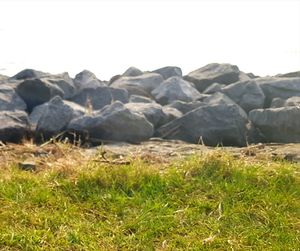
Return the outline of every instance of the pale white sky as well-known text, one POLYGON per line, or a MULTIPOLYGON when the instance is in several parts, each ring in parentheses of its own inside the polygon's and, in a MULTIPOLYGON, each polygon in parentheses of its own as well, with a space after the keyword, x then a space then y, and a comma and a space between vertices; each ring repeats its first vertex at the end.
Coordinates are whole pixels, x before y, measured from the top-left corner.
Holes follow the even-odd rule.
POLYGON ((142 1, 115 0, 111 1, 82 0, 48 1, 44 0, 34 1, 0 0, 0 74, 12 75, 26 67, 53 73, 68 71, 72 76, 84 69, 88 69, 95 73, 100 79, 108 79, 112 76, 123 72, 130 66, 135 66, 143 70, 150 70, 169 65, 180 66, 186 73, 212 62, 229 63, 238 65, 241 70, 261 75, 269 75, 300 70, 300 0, 264 1, 216 1, 186 0, 142 1))

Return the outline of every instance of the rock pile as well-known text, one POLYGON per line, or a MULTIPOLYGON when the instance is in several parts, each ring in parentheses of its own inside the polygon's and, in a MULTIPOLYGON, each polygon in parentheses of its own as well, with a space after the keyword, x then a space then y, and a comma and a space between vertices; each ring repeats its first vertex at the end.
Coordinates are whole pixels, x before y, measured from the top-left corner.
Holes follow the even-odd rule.
POLYGON ((39 141, 46 140, 57 135, 77 135, 94 142, 109 141, 123 141, 137 143, 147 140, 152 137, 157 137, 169 139, 178 139, 194 143, 199 143, 211 146, 221 145, 228 146, 244 146, 250 143, 269 142, 287 143, 300 142, 300 78, 298 72, 279 75, 271 77, 258 77, 251 73, 245 74, 236 65, 212 63, 183 76, 181 68, 170 66, 147 72, 131 67, 121 75, 117 75, 109 81, 101 81, 92 72, 85 70, 77 74, 74 79, 66 73, 56 75, 29 69, 24 70, 12 77, 0 75, 0 142, 18 142, 27 137, 33 137, 39 141))

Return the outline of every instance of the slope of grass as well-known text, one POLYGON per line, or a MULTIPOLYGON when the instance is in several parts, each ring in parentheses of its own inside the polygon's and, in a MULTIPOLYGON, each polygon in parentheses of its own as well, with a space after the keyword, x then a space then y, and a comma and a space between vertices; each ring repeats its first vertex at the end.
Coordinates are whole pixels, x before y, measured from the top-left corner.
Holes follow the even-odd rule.
POLYGON ((3 169, 0 175, 0 250, 300 250, 300 192, 299 165, 282 162, 248 163, 242 160, 235 160, 229 155, 218 151, 204 156, 193 156, 187 159, 164 166, 157 164, 148 164, 140 160, 135 160, 129 165, 114 165, 88 161, 78 165, 44 169, 38 172, 28 172, 20 170, 13 164, 3 169))

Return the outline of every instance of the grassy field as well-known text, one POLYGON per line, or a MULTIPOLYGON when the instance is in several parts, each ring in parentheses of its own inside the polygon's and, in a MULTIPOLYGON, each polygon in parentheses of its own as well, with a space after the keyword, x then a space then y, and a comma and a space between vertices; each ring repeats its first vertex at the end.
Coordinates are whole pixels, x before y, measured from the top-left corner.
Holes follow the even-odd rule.
POLYGON ((270 161, 251 162, 241 159, 235 159, 219 150, 200 156, 192 156, 186 159, 169 163, 154 163, 137 158, 123 163, 103 163, 94 158, 79 161, 78 154, 65 149, 61 158, 69 162, 59 162, 57 158, 42 168, 33 172, 20 170, 16 161, 8 161, 1 155, 0 172, 0 250, 300 250, 300 165, 280 161, 270 161))

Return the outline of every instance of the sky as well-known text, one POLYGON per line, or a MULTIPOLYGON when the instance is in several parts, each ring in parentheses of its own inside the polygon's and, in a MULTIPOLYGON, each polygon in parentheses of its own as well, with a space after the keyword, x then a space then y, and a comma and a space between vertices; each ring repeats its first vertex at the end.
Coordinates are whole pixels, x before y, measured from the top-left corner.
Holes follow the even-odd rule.
POLYGON ((185 74, 212 62, 236 64, 243 71, 263 76, 300 70, 300 0, 259 0, 248 1, 244 0, 235 1, 219 0, 206 1, 196 0, 179 0, 175 1, 167 0, 138 1, 118 0, 79 0, 75 1, 67 0, 41 0, 37 1, 19 0, 0 0, 0 73, 11 76, 23 69, 30 68, 52 73, 58 73, 67 71, 73 76, 84 69, 88 69, 96 74, 99 79, 106 80, 117 74, 123 73, 128 67, 133 66, 145 71, 152 70, 169 65, 180 66, 185 74))

